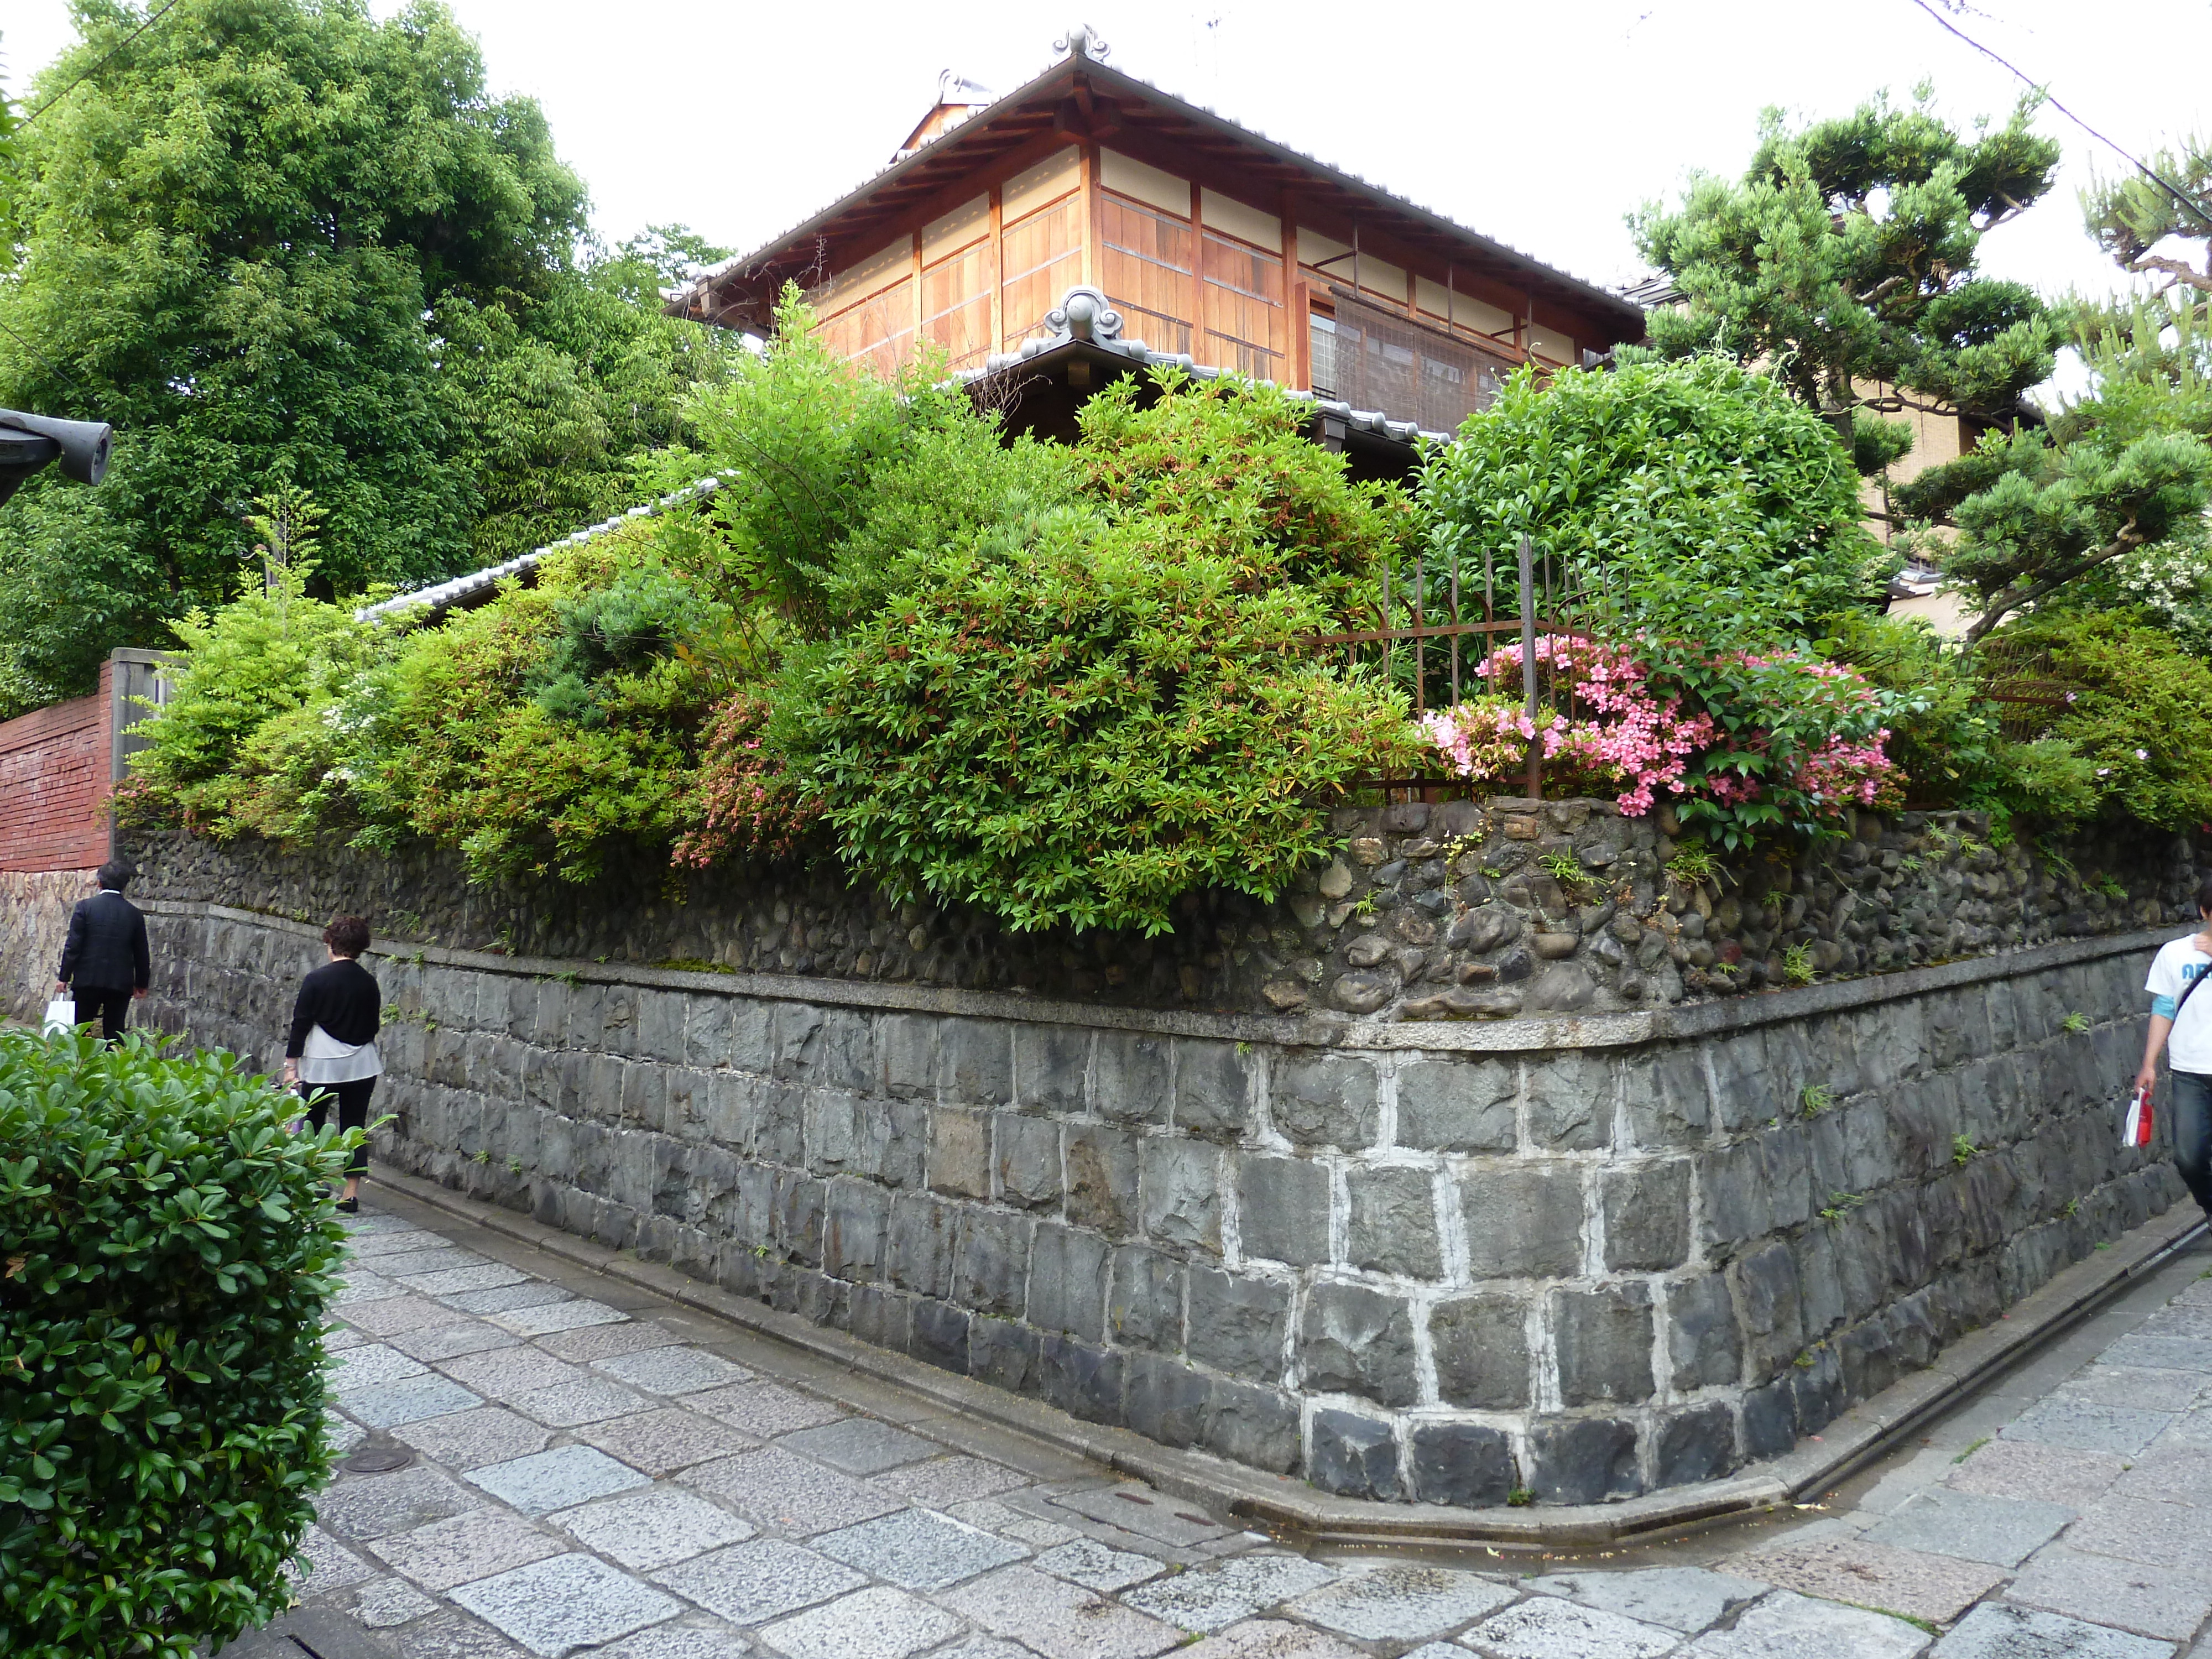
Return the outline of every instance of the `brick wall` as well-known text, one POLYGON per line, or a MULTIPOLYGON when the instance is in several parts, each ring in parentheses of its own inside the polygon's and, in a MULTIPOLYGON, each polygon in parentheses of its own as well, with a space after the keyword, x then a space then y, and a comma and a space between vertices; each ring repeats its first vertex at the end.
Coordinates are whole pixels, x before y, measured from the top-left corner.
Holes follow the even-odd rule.
POLYGON ((48 707, 0 725, 0 873, 79 870, 96 866, 109 855, 109 827, 103 810, 111 781, 114 664, 103 665, 100 690, 92 696, 48 707))

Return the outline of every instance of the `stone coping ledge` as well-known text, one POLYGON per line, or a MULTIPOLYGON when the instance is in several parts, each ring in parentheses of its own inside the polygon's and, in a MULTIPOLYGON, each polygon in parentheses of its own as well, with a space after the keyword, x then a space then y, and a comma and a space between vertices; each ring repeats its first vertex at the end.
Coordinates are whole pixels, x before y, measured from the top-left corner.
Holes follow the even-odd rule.
MULTIPOLYGON (((412 960, 475 971, 905 1012, 1097 1027, 1177 1036, 1350 1049, 1482 1053, 1619 1047, 1709 1036, 1810 1016, 1841 1012, 2121 955, 2152 951, 2174 935, 2172 927, 2074 939, 1937 964, 1649 1011, 1577 1017, 1485 1021, 1364 1021, 1340 1015, 1283 1017, 1146 1009, 1042 999, 1019 994, 750 972, 696 971, 471 951, 392 939, 371 946, 368 956, 412 960)), ((143 907, 152 915, 249 922, 319 942, 320 927, 282 915, 202 902, 148 900, 143 907)))
POLYGON ((1673 1488, 1612 1504, 1473 1510, 1344 1498, 1204 1453, 1169 1448, 1127 1430, 1088 1425, 1054 1407, 912 1359, 738 1296, 668 1267, 593 1243, 434 1182, 378 1166, 369 1179, 399 1195, 795 1348, 878 1382, 890 1384, 1226 1513, 1319 1543, 1442 1548, 1504 1546, 1522 1549, 1600 1547, 1647 1541, 1769 1511, 1820 1492, 1879 1457, 1893 1443, 2064 1331, 2206 1230, 2202 1218, 2169 1211, 2062 1271, 1998 1322, 1954 1341, 1930 1365, 1847 1411, 1790 1454, 1724 1480, 1673 1488))

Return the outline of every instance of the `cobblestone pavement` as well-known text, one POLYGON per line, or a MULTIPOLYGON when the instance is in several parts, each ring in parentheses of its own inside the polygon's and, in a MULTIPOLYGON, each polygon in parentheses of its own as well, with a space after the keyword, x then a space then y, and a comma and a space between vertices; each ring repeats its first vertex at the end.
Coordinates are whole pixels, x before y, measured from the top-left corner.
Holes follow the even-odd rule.
POLYGON ((342 1475, 322 1499, 295 1613, 224 1650, 234 1659, 514 1659, 593 1651, 612 1659, 1139 1659, 1182 1648, 1196 1659, 2154 1659, 2177 1655, 2212 1615, 2212 1279, 2204 1254, 2175 1259, 2120 1302, 1810 1514, 1607 1556, 1305 1554, 1105 1470, 412 1204, 373 1192, 355 1228, 356 1257, 331 1338, 339 1431, 349 1449, 377 1431, 415 1454, 402 1469, 342 1475))

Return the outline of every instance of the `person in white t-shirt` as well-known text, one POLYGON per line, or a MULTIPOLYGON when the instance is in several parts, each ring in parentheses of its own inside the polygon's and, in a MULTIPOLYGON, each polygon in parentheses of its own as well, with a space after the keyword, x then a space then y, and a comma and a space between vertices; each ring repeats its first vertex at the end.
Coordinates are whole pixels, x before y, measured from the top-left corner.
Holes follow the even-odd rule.
POLYGON ((2172 1104, 2176 1169, 2201 1207, 2212 1218, 2212 988, 2191 988, 2212 969, 2212 878, 2205 879, 2196 896, 2203 927, 2196 934, 2168 942, 2155 956, 2146 985, 2154 1000, 2143 1061, 2136 1082, 2140 1089, 2154 1086, 2156 1060, 2161 1047, 2166 1048, 2173 1079, 2172 1104))

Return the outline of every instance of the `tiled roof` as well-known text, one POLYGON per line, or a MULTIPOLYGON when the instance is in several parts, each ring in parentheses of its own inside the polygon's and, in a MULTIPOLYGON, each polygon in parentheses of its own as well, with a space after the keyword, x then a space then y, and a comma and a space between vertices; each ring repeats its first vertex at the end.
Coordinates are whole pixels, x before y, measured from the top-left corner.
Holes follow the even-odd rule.
POLYGON ((900 154, 830 206, 757 247, 699 274, 676 293, 678 304, 689 307, 695 299, 709 295, 716 281, 734 272, 748 274, 802 239, 811 236, 844 209, 867 196, 887 179, 928 157, 935 143, 948 141, 957 133, 989 124, 999 113, 1014 109, 1057 70, 1072 63, 1103 79, 1106 91, 1116 82, 1180 108, 1242 139, 1247 139, 1291 162, 1328 176, 1370 197, 1481 245, 1513 264, 1563 283, 1588 300, 1614 307, 1635 302, 1595 282, 1561 269, 1352 173, 1334 167, 1266 134, 1102 61, 1102 48, 1087 30, 1079 30, 1060 44, 1067 51, 1032 79, 994 103, 975 110, 969 118, 933 142, 900 154))
MULTIPOLYGON (((1080 285, 1067 291, 1059 307, 1046 315, 1044 323, 1054 334, 1025 340, 1017 352, 991 355, 983 368, 962 371, 957 377, 966 385, 992 376, 1079 341, 1143 365, 1178 368, 1200 381, 1219 378, 1229 371, 1197 362, 1189 353, 1170 353, 1151 350, 1142 340, 1122 336, 1123 320, 1098 289, 1080 285)), ((1289 389, 1285 394, 1292 399, 1312 404, 1319 414, 1345 422, 1349 428, 1410 444, 1419 440, 1443 443, 1452 441, 1450 434, 1422 429, 1414 422, 1394 420, 1381 411, 1358 410, 1344 401, 1321 398, 1308 391, 1289 389)))
MULTIPOLYGON (((966 386, 1079 343, 1128 359, 1138 365, 1178 368, 1200 381, 1218 379, 1229 371, 1196 362, 1189 354, 1152 351, 1142 340, 1122 336, 1123 320, 1097 289, 1080 286, 1069 289, 1044 321, 1055 332, 1024 342, 1018 352, 991 356, 983 368, 960 371, 956 379, 966 386)), ((441 611, 488 594, 503 580, 530 571, 546 555, 562 548, 583 545, 628 523, 709 497, 722 487, 722 478, 711 476, 653 501, 580 530, 560 541, 483 570, 356 610, 356 620, 399 613, 421 606, 441 611)), ((1311 404, 1319 416, 1343 422, 1348 429, 1411 445, 1419 441, 1449 443, 1452 434, 1423 429, 1413 422, 1392 419, 1381 411, 1355 410, 1350 404, 1295 389, 1285 392, 1291 399, 1311 404)))
POLYGON ((356 622, 380 616, 396 615, 420 606, 442 611, 495 589, 501 581, 531 570, 548 554, 566 547, 580 547, 629 523, 711 496, 721 487, 721 478, 710 477, 656 500, 629 509, 624 513, 579 530, 553 544, 482 570, 356 610, 356 622))

